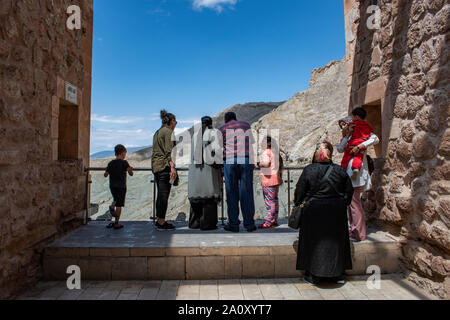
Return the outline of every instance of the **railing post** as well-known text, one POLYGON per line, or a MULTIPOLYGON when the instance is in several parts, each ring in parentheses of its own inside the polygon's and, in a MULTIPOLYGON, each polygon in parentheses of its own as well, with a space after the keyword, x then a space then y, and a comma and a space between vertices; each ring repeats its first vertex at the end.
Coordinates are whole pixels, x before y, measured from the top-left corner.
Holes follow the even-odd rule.
POLYGON ((288 197, 288 217, 290 217, 291 213, 291 194, 290 196, 291 186, 290 169, 288 169, 287 172, 287 179, 288 197))
POLYGON ((225 221, 224 214, 224 180, 222 180, 221 197, 221 217, 222 225, 224 225, 224 219, 225 221))
POLYGON ((151 219, 153 220, 154 223, 156 220, 156 182, 154 178, 151 182, 153 183, 153 206, 152 215, 151 219))
POLYGON ((90 190, 89 186, 91 182, 90 179, 90 172, 88 168, 85 168, 86 177, 85 188, 86 202, 86 206, 85 217, 83 223, 85 225, 87 224, 89 219, 90 201, 90 190))

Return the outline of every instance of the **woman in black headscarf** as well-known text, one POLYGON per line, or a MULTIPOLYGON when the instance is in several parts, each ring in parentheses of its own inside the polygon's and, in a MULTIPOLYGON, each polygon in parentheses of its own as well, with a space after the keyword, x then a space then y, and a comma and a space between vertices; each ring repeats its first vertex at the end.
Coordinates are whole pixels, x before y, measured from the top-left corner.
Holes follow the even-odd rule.
POLYGON ((345 270, 352 269, 347 212, 347 206, 352 202, 353 190, 352 183, 348 175, 342 167, 332 162, 333 146, 328 142, 323 142, 317 146, 313 156, 313 163, 305 168, 296 186, 295 195, 295 206, 299 206, 306 200, 304 210, 301 217, 297 264, 297 270, 305 270, 305 281, 314 284, 321 282, 343 282, 345 278, 345 270))
POLYGON ((223 182, 220 165, 216 163, 221 163, 222 151, 218 137, 217 130, 213 129, 212 124, 212 119, 209 117, 203 117, 201 121, 201 128, 198 124, 194 128, 194 135, 192 140, 191 157, 191 163, 189 168, 188 187, 188 196, 191 206, 189 222, 190 229, 212 230, 217 229, 218 216, 217 215, 217 206, 221 198, 223 182))

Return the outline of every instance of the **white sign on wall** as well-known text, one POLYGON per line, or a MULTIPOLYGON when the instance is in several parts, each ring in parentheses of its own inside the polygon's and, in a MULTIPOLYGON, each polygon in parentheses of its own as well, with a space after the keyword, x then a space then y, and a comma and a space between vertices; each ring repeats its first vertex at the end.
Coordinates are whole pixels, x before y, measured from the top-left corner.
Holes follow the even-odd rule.
POLYGON ((77 95, 77 87, 73 85, 68 82, 66 82, 65 99, 70 102, 74 104, 78 104, 77 95))

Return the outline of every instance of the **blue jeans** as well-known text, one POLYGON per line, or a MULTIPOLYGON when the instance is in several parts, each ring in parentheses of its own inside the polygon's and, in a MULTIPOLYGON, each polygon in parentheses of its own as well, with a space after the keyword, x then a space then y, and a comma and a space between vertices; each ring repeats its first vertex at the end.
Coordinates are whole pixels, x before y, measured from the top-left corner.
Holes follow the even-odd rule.
POLYGON ((229 222, 229 226, 234 229, 238 229, 240 224, 239 215, 239 201, 240 203, 244 222, 244 226, 246 229, 255 228, 255 223, 254 219, 255 209, 253 187, 253 177, 254 165, 250 164, 224 164, 224 171, 227 199, 227 209, 229 222))

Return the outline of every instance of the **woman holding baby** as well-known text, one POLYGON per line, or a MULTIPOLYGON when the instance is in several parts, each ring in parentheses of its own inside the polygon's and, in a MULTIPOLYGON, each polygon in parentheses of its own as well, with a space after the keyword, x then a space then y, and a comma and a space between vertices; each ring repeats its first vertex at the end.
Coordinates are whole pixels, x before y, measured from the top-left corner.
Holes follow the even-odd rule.
POLYGON ((351 179, 354 189, 353 199, 349 207, 349 232, 352 241, 361 241, 366 240, 366 223, 361 198, 361 193, 371 188, 371 181, 367 157, 367 148, 379 143, 379 138, 375 135, 372 127, 369 123, 365 121, 367 114, 365 109, 359 107, 352 110, 352 117, 348 117, 340 120, 339 124, 342 130, 343 137, 337 148, 339 152, 344 153, 344 156, 341 165, 347 172, 351 179))

